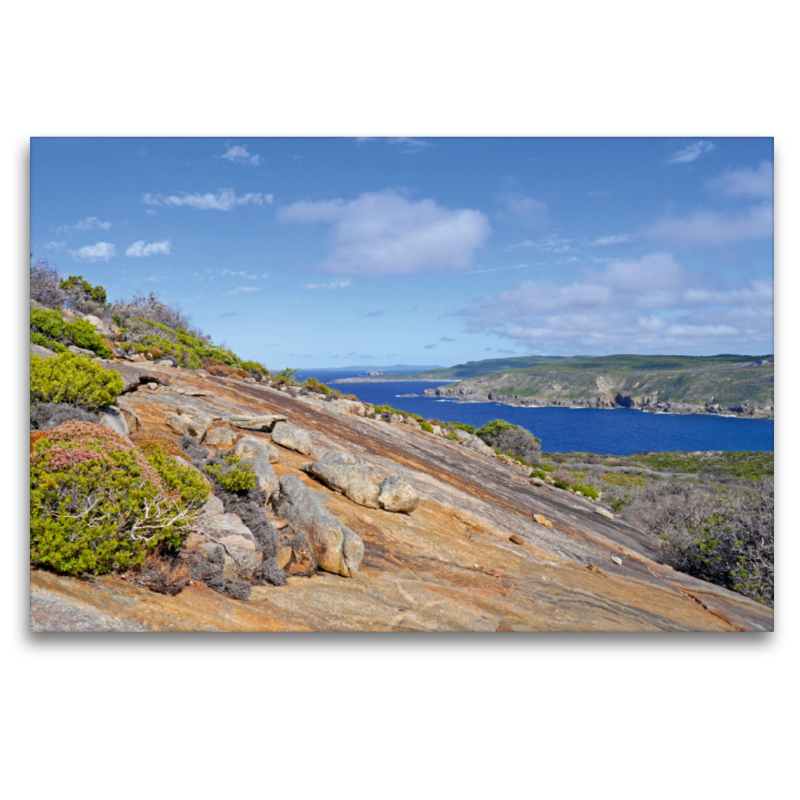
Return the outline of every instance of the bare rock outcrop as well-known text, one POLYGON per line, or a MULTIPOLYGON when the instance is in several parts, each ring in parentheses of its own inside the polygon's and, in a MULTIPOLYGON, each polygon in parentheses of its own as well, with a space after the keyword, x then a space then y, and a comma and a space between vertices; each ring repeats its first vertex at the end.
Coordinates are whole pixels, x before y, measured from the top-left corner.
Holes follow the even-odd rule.
POLYGON ((287 521, 292 531, 305 536, 315 559, 320 569, 347 577, 355 575, 364 553, 364 546, 360 537, 337 520, 323 505, 316 492, 309 489, 295 475, 287 474, 280 479, 280 488, 272 495, 272 502, 277 514, 287 521))

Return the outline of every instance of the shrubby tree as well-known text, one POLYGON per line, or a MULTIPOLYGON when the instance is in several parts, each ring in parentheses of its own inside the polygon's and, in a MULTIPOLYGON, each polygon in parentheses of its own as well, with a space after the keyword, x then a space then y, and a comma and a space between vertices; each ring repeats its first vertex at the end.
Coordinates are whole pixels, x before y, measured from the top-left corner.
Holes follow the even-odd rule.
POLYGON ((102 313, 106 307, 106 290, 101 286, 93 286, 81 276, 70 276, 60 282, 59 287, 64 294, 65 300, 64 304, 69 306, 79 313, 84 314, 93 314, 102 313))
POLYGON ((527 463, 534 466, 540 464, 541 442, 523 427, 513 425, 503 420, 496 419, 487 423, 476 431, 476 435, 493 448, 501 452, 509 452, 514 456, 524 459, 527 463))

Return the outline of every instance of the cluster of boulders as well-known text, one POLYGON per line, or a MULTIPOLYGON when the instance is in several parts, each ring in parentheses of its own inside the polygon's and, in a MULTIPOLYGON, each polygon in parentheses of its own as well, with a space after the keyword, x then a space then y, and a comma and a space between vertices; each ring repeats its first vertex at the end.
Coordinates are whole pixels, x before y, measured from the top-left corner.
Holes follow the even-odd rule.
MULTIPOLYGON (((251 415, 235 414, 225 417, 187 407, 180 407, 164 416, 165 423, 175 432, 192 438, 187 440, 228 450, 253 469, 258 488, 264 492, 279 520, 275 527, 281 527, 281 544, 277 550, 276 565, 290 574, 308 574, 318 569, 349 577, 356 572, 364 551, 363 542, 357 534, 338 521, 323 505, 325 494, 309 487, 290 473, 278 480, 271 465, 281 460, 276 444, 306 455, 313 452, 311 437, 307 431, 290 423, 283 414, 251 415), (269 433, 271 441, 246 433, 236 433, 232 428, 269 433)), ((258 542, 238 516, 226 512, 219 500, 212 498, 203 510, 202 522, 186 543, 195 558, 205 560, 227 587, 231 581, 247 581, 257 574, 261 560, 258 542)), ((303 470, 360 505, 392 512, 411 513, 419 505, 419 496, 409 483, 397 475, 391 475, 378 484, 373 478, 374 467, 344 451, 331 451, 313 461, 302 465, 303 470)))

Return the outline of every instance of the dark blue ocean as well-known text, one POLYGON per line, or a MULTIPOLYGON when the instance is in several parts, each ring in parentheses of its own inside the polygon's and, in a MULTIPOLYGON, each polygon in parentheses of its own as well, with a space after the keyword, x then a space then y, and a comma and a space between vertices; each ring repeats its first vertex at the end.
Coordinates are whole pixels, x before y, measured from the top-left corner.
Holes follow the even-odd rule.
POLYGON ((605 410, 556 408, 524 408, 492 403, 462 403, 431 398, 397 396, 410 393, 420 394, 426 389, 445 384, 437 382, 362 383, 330 384, 335 378, 356 377, 352 373, 318 370, 298 372, 298 380, 303 380, 310 375, 346 394, 353 394, 361 400, 378 405, 384 404, 428 418, 466 423, 477 427, 497 418, 525 427, 542 441, 542 450, 550 452, 579 451, 612 455, 629 455, 639 451, 774 451, 774 420, 736 418, 710 415, 673 415, 648 413, 630 409, 605 410))

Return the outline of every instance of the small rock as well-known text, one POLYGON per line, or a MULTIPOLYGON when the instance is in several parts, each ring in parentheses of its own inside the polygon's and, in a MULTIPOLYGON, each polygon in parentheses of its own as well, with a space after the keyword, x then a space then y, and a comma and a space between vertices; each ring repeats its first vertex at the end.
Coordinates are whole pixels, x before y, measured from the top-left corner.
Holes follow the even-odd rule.
POLYGON ((516 544, 520 545, 524 545, 525 541, 521 536, 514 534, 509 537, 510 541, 511 541, 516 544))
POLYGON ((539 478, 531 478, 529 481, 530 484, 537 486, 543 486, 544 482, 539 478))
POLYGON ((552 528, 553 527, 552 523, 543 516, 539 514, 534 514, 533 517, 534 521, 543 526, 552 528))
POLYGON ((280 569, 284 569, 288 564, 291 559, 292 553, 292 546, 284 546, 279 548, 276 558, 277 565, 280 569))
POLYGON ((388 511, 410 513, 418 507, 420 499, 418 494, 408 482, 396 475, 392 475, 385 479, 379 486, 378 506, 388 511))
POLYGON ((594 508, 594 512, 608 519, 615 519, 614 514, 609 510, 602 506, 598 506, 594 508))
POLYGON ((622 565, 622 559, 616 556, 611 556, 611 561, 618 565, 622 565))

